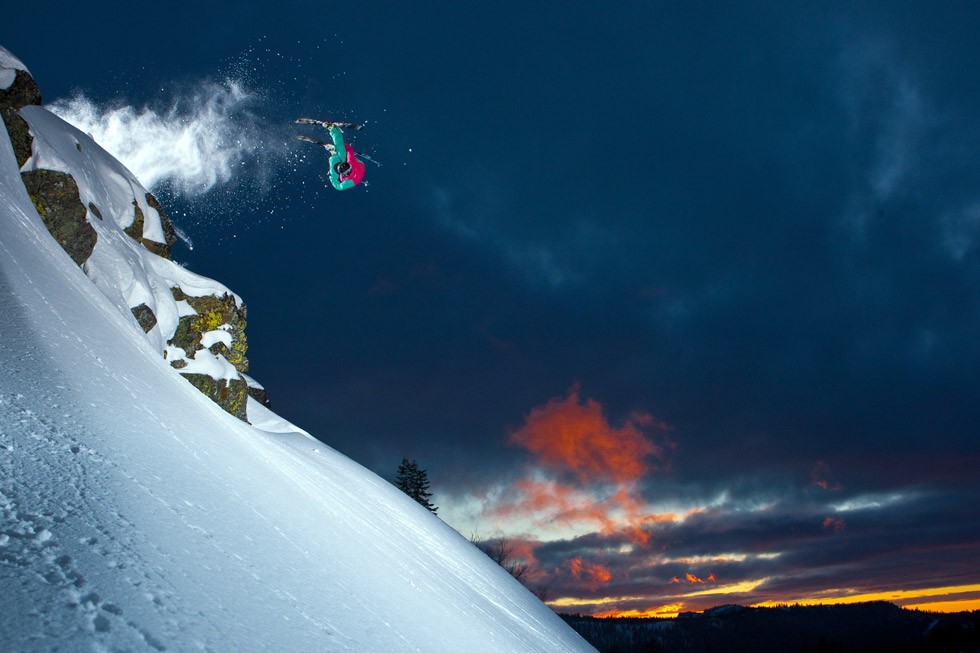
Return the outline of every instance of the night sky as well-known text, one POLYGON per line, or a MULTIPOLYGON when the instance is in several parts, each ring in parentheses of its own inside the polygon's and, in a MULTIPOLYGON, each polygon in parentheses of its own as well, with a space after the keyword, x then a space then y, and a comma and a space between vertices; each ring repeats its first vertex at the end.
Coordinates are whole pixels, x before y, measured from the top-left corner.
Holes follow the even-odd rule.
POLYGON ((968 2, 755 3, 751 2, 359 2, 87 4, 46 0, 4 7, 0 42, 26 63, 49 103, 83 96, 102 111, 127 106, 189 121, 212 90, 234 84, 249 96, 226 111, 224 133, 241 152, 232 170, 208 188, 166 174, 152 186, 194 248, 178 247, 175 258, 237 291, 247 302, 250 374, 266 387, 276 412, 388 479, 404 456, 427 468, 441 516, 466 536, 509 538, 557 610, 601 614, 666 614, 724 604, 885 598, 933 609, 980 608, 980 111, 980 4, 968 2), (368 121, 353 144, 384 165, 367 167, 369 185, 340 193, 327 186, 326 153, 292 136, 326 134, 290 122, 298 116, 368 121))

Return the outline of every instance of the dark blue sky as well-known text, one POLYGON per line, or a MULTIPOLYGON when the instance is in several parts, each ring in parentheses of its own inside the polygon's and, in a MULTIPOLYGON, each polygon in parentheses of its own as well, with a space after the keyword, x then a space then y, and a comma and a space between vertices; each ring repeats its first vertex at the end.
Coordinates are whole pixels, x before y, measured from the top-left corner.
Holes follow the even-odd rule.
MULTIPOLYGON (((507 441, 551 400, 596 401, 611 431, 634 424, 663 449, 632 482, 634 499, 716 511, 649 534, 703 579, 715 570, 691 567, 694 551, 782 549, 780 569, 728 571, 728 581, 770 576, 751 598, 811 595, 867 568, 865 589, 980 584, 964 561, 980 555, 980 443, 980 77, 979 6, 970 2, 754 3, 493 3, 236 3, 139 8, 129 3, 102 3, 95 9, 42 1, 5 8, 1 42, 28 65, 49 101, 81 91, 97 102, 164 106, 203 79, 235 78, 261 97, 252 109, 267 141, 288 142, 297 115, 370 121, 354 143, 385 164, 368 170, 370 186, 341 194, 325 189, 325 160, 258 153, 230 185, 197 197, 169 193, 172 215, 196 246, 179 254, 193 270, 226 283, 248 302, 251 373, 266 386, 277 411, 346 454, 389 478, 403 455, 427 466, 448 519, 480 505, 482 518, 503 513, 485 493, 548 467, 545 456, 507 441)), ((562 542, 539 545, 540 534, 524 531, 558 596, 590 583, 566 563, 576 557, 610 570, 622 594, 637 595, 637 552, 617 559, 586 543, 581 528, 562 542)), ((590 536, 603 540, 617 535, 605 526, 590 536)))

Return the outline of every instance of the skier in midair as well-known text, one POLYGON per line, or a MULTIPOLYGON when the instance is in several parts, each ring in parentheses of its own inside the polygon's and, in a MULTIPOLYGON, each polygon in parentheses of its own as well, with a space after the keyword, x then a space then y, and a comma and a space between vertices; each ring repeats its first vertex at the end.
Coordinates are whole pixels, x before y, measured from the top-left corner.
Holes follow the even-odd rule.
POLYGON ((331 184, 338 190, 346 190, 360 184, 365 174, 365 166, 357 157, 353 147, 344 141, 343 127, 355 129, 360 129, 361 125, 349 123, 330 122, 304 118, 300 118, 295 122, 303 124, 318 124, 328 129, 333 143, 319 141, 301 135, 296 138, 323 146, 330 153, 329 164, 329 173, 331 184))

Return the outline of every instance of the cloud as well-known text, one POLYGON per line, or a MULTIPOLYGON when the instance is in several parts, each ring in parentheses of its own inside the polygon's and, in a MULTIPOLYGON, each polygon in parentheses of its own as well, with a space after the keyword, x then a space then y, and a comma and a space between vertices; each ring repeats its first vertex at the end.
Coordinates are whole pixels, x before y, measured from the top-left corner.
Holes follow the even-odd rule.
POLYGON ((823 528, 832 530, 838 533, 843 531, 846 527, 846 521, 838 517, 826 517, 822 524, 823 528))
POLYGON ((606 512, 600 502, 587 492, 580 488, 547 478, 532 477, 516 480, 508 491, 508 496, 494 511, 496 515, 505 517, 520 514, 534 514, 543 516, 543 520, 560 522, 568 524, 581 521, 605 523, 609 523, 606 512))
POLYGON ((427 212, 440 227, 466 245, 475 248, 499 262, 499 267, 506 270, 529 288, 537 291, 556 292, 589 289, 623 262, 609 259, 608 254, 619 246, 619 235, 607 227, 605 219, 594 216, 571 216, 563 213, 560 220, 539 215, 529 220, 511 182, 502 177, 499 170, 487 170, 481 165, 465 167, 466 177, 453 180, 444 178, 443 184, 432 188, 430 205, 427 212))
MULTIPOLYGON (((98 104, 82 95, 54 102, 48 108, 64 120, 90 135, 106 150, 121 161, 148 189, 157 190, 167 183, 183 194, 200 195, 240 175, 245 164, 283 151, 283 138, 262 126, 253 111, 259 99, 237 82, 229 80, 221 83, 204 81, 183 96, 172 100, 167 109, 159 111, 146 106, 139 108, 123 103, 111 105, 98 104)), ((250 166, 253 175, 263 167, 250 166)))
POLYGON ((921 173, 928 133, 936 126, 935 112, 921 90, 921 84, 904 63, 897 46, 885 39, 869 39, 849 45, 841 55, 842 81, 841 94, 849 116, 851 135, 863 150, 856 158, 862 165, 859 190, 853 199, 851 219, 860 236, 864 227, 874 206, 905 192, 910 178, 921 173))
POLYGON ((528 543, 523 557, 530 565, 530 576, 539 583, 567 590, 574 587, 593 592, 615 580, 617 571, 608 564, 595 562, 574 549, 578 547, 592 555, 623 555, 635 548, 649 547, 652 533, 679 520, 677 514, 654 511, 640 493, 640 481, 651 471, 665 467, 665 452, 674 446, 664 435, 657 444, 650 438, 671 428, 648 413, 634 412, 617 425, 610 422, 601 403, 591 398, 582 399, 578 386, 573 386, 566 395, 552 399, 529 412, 522 426, 509 433, 508 444, 526 449, 532 456, 522 476, 486 492, 482 500, 483 519, 505 527, 515 540, 528 543), (571 548, 551 546, 555 542, 567 542, 571 548), (515 534, 535 532, 534 538, 515 534), (546 561, 538 556, 544 549, 546 561))
POLYGON ((501 222, 500 216, 514 212, 503 189, 507 187, 496 174, 486 173, 473 177, 452 192, 444 187, 434 188, 431 213, 442 227, 461 241, 489 252, 505 264, 507 268, 533 287, 555 290, 581 280, 581 276, 566 259, 561 248, 552 238, 543 241, 521 237, 508 233, 507 225, 501 222))
POLYGON ((942 235, 942 243, 949 256, 958 262, 963 262, 970 254, 976 250, 978 241, 980 241, 980 202, 974 202, 963 208, 948 213, 941 219, 942 235))
POLYGON ((652 468, 648 461, 663 465, 666 448, 674 445, 664 437, 664 444, 655 444, 650 438, 650 433, 671 430, 668 426, 648 413, 634 412, 618 426, 610 423, 601 404, 593 399, 581 400, 579 387, 573 386, 564 397, 557 397, 530 411, 521 427, 511 432, 507 443, 527 449, 535 457, 523 476, 506 487, 487 506, 487 512, 495 518, 515 520, 539 531, 561 526, 569 533, 598 532, 640 545, 648 544, 651 527, 673 520, 675 516, 652 512, 639 491, 639 480, 652 468))
POLYGON ((751 605, 768 601, 778 603, 861 594, 891 588, 909 593, 901 602, 913 604, 936 587, 960 585, 973 578, 971 564, 977 550, 976 527, 950 539, 950 524, 975 524, 975 495, 955 496, 900 489, 875 495, 813 492, 811 479, 803 474, 798 488, 773 489, 771 499, 759 502, 754 489, 751 500, 733 493, 703 506, 678 507, 678 512, 646 515, 651 507, 634 493, 642 517, 637 522, 649 537, 648 544, 635 543, 614 500, 619 486, 612 485, 600 496, 598 486, 556 482, 538 471, 535 484, 525 483, 527 503, 511 505, 515 517, 534 507, 542 524, 561 514, 585 527, 579 535, 547 541, 528 536, 519 539, 533 555, 535 584, 546 589, 555 609, 604 615, 669 614, 678 610, 699 610, 729 602, 751 605))
POLYGON ((580 558, 575 558, 570 561, 569 565, 572 575, 577 579, 583 581, 593 590, 602 585, 609 583, 612 578, 612 574, 609 569, 600 564, 584 561, 580 558))
POLYGON ((528 477, 516 480, 494 500, 490 513, 495 519, 525 524, 540 534, 552 530, 563 531, 567 535, 595 532, 627 542, 642 545, 649 543, 651 529, 659 525, 673 523, 678 517, 672 514, 653 514, 634 484, 599 487, 570 485, 542 475, 538 470, 533 470, 528 477))
POLYGON ((960 109, 936 92, 931 80, 913 65, 895 41, 882 37, 867 37, 847 44, 840 57, 840 94, 848 119, 847 147, 850 161, 856 165, 845 212, 845 221, 856 241, 865 245, 873 237, 881 238, 889 229, 876 223, 896 220, 903 210, 913 209, 915 224, 909 225, 921 234, 913 244, 920 249, 929 239, 959 263, 975 248, 977 229, 977 195, 971 172, 974 158, 965 153, 977 150, 978 133, 975 124, 956 117, 960 109))
POLYGON ((645 429, 655 428, 666 429, 665 425, 647 413, 634 413, 618 428, 611 425, 605 417, 601 404, 591 398, 581 403, 578 387, 573 387, 566 397, 552 399, 546 405, 533 409, 527 417, 524 426, 510 435, 509 443, 524 447, 534 454, 541 465, 559 473, 572 472, 582 483, 601 482, 622 483, 636 481, 647 471, 646 459, 651 456, 662 458, 663 448, 651 442, 644 433, 645 429))
POLYGON ((829 465, 823 461, 818 461, 814 466, 811 472, 811 484, 821 489, 836 492, 840 491, 844 488, 840 483, 834 480, 829 465))

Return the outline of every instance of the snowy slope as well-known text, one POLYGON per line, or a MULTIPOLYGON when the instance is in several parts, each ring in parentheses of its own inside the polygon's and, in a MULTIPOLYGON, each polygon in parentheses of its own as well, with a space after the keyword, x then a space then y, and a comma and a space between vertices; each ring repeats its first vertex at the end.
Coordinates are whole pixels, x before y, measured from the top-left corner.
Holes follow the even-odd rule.
MULTIPOLYGON (((25 192, 6 132, 0 131, 0 592, 0 642, 4 651, 65 650, 361 651, 584 651, 593 650, 540 602, 454 531, 381 479, 267 411, 249 405, 250 419, 265 431, 233 418, 187 383, 161 356, 158 339, 141 331, 127 310, 134 299, 106 280, 130 255, 103 239, 96 265, 105 271, 92 282, 49 235, 25 192)), ((83 157, 62 162, 74 176, 98 190, 107 164, 83 157)), ((93 143, 67 129, 61 136, 79 140, 83 154, 93 143)), ((44 131, 56 138, 57 124, 50 120, 44 131)), ((34 108, 31 123, 49 121, 34 108)))

